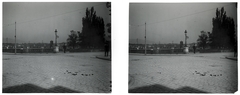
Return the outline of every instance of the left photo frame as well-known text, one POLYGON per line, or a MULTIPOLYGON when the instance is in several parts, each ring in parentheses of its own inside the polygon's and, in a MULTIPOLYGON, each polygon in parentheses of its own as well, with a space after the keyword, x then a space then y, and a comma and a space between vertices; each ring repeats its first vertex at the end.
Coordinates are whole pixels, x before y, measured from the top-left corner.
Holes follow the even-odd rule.
POLYGON ((111 35, 111 2, 2 2, 3 7, 2 40, 2 92, 5 93, 112 93, 111 60, 112 56, 111 35))

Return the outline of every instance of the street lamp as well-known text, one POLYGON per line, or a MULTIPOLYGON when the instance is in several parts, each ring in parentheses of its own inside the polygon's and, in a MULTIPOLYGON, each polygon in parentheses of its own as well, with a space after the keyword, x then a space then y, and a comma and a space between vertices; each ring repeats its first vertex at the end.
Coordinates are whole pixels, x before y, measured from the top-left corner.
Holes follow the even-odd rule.
POLYGON ((185 47, 187 47, 187 31, 185 30, 184 34, 185 32, 185 47))
POLYGON ((185 32, 185 43, 184 52, 186 55, 189 51, 187 45, 187 41, 188 37, 187 34, 187 30, 185 30, 184 34, 185 32))
POLYGON ((57 29, 55 29, 55 47, 54 51, 55 53, 59 52, 59 48, 57 44, 57 39, 59 36, 57 34, 57 29))
POLYGON ((57 33, 57 29, 55 29, 55 46, 57 46, 57 37, 58 39, 57 33))
POLYGON ((145 23, 145 56, 147 52, 146 39, 146 21, 145 23))
POLYGON ((17 48, 16 43, 16 21, 15 24, 15 55, 17 51, 16 48, 17 48))

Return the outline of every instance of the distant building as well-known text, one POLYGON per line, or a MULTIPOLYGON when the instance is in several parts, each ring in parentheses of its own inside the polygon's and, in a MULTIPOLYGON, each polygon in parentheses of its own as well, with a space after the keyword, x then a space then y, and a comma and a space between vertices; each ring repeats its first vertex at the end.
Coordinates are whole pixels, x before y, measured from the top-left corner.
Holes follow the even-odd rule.
POLYGON ((53 48, 53 41, 51 39, 50 44, 50 48, 53 48))

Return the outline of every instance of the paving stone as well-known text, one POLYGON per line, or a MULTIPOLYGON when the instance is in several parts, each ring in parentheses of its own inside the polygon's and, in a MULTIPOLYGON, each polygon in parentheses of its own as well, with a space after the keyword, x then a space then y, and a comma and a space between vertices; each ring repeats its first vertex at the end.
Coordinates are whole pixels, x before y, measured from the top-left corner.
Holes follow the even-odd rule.
POLYGON ((237 89, 237 61, 226 59, 222 59, 232 54, 230 53, 213 53, 211 54, 205 53, 203 54, 190 54, 178 56, 163 55, 156 55, 152 56, 150 55, 144 56, 140 54, 138 56, 137 54, 131 55, 130 53, 129 62, 129 75, 134 77, 134 84, 129 85, 129 90, 133 89, 137 87, 147 87, 147 84, 158 85, 162 85, 170 88, 171 89, 176 90, 182 87, 187 87, 196 89, 204 92, 215 93, 234 93, 237 89), (134 59, 141 59, 137 61, 130 61, 134 59), (196 57, 198 56, 204 56, 202 57, 196 57), (158 72, 161 71, 161 74, 158 72))
POLYGON ((77 92, 96 93, 100 91, 96 89, 102 86, 99 84, 107 84, 107 81, 111 80, 111 61, 103 60, 95 58, 96 55, 100 55, 104 53, 96 53, 75 53, 63 54, 59 53, 55 54, 25 54, 23 55, 3 54, 3 58, 9 58, 9 60, 3 60, 3 74, 6 78, 3 78, 4 83, 2 87, 7 88, 21 84, 32 84, 40 87, 47 90, 51 88, 60 86, 67 89, 73 90, 77 92), (93 74, 95 75, 81 76, 82 71, 85 74, 93 74), (89 79, 90 76, 93 79, 89 79), (87 87, 89 89, 83 89, 87 87), (96 90, 90 90, 94 88, 96 90), (101 80, 101 82, 98 81, 101 80))

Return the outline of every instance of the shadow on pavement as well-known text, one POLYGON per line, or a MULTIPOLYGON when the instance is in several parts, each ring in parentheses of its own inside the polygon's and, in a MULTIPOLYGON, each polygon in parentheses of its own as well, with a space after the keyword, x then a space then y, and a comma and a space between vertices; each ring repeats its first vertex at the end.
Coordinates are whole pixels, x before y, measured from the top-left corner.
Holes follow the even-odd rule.
POLYGON ((172 54, 145 54, 147 55, 140 53, 129 53, 129 55, 140 56, 188 56, 193 54, 174 54, 176 53, 172 54))
POLYGON ((224 58, 232 60, 237 61, 237 57, 226 57, 224 58))
POLYGON ((18 85, 10 87, 5 88, 4 87, 2 92, 5 93, 83 93, 81 92, 75 91, 64 87, 58 86, 48 89, 43 88, 32 84, 25 84, 21 85, 18 85))
POLYGON ((109 55, 108 57, 102 56, 97 56, 95 57, 99 59, 111 61, 111 59, 109 55))
POLYGON ((132 89, 129 90, 129 93, 207 93, 209 92, 205 92, 194 88, 188 87, 184 87, 177 89, 172 89, 158 84, 154 84, 156 85, 145 86, 132 89))

